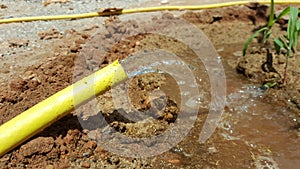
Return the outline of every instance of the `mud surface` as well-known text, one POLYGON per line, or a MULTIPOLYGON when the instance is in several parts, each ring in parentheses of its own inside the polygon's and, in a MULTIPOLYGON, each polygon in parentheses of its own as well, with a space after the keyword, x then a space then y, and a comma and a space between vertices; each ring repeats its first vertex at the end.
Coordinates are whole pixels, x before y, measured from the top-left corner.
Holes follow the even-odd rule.
MULTIPOLYGON (((289 158, 277 163, 268 157, 271 156, 280 159, 280 155, 284 156, 290 152, 284 152, 280 150, 293 148, 266 142, 255 144, 231 137, 222 135, 223 128, 231 128, 225 123, 219 126, 210 139, 203 143, 198 143, 198 137, 209 110, 210 96, 207 92, 203 98, 195 124, 186 137, 171 149, 157 156, 146 158, 124 157, 108 152, 109 146, 123 144, 136 146, 136 154, 140 153, 139 144, 160 147, 167 147, 172 144, 172 137, 168 140, 143 141, 143 139, 159 135, 175 125, 175 121, 180 114, 181 101, 178 86, 174 78, 164 73, 154 72, 135 76, 117 87, 114 91, 120 94, 127 85, 132 108, 127 110, 116 108, 114 104, 116 100, 122 102, 122 98, 113 98, 112 91, 108 91, 94 99, 99 106, 96 111, 90 111, 89 103, 77 109, 77 111, 61 119, 12 151, 0 158, 0 168, 134 168, 260 168, 268 166, 288 168, 295 168, 299 162, 299 154, 297 144, 299 140, 299 67, 299 57, 295 56, 289 60, 288 83, 286 88, 279 88, 268 89, 258 101, 285 108, 277 110, 280 114, 273 117, 286 130, 288 143, 294 143, 295 149, 289 158), (116 133, 134 138, 140 141, 138 145, 134 142, 124 143, 112 139, 112 144, 102 145, 93 140, 103 139, 96 134, 108 132, 103 121, 98 122, 99 116, 103 116, 107 124, 117 131, 110 136, 116 133), (82 127, 82 123, 79 119, 88 120, 87 126, 82 127), (135 121, 131 121, 123 115, 134 117, 135 121)), ((0 124, 4 123, 41 101, 76 81, 85 75, 95 71, 107 65, 117 59, 124 59, 138 51, 146 51, 152 48, 158 48, 168 50, 182 58, 192 58, 195 54, 182 43, 174 39, 148 33, 138 34, 140 29, 144 32, 149 32, 154 29, 162 29, 158 27, 148 27, 135 20, 133 15, 131 19, 123 20, 116 17, 106 18, 104 26, 95 24, 86 29, 61 31, 54 29, 38 32, 36 39, 40 46, 27 51, 31 42, 26 39, 11 39, 1 50, 2 54, 13 53, 24 58, 14 62, 27 62, 28 55, 33 55, 34 61, 30 60, 25 65, 14 64, 13 59, 6 57, 1 58, 1 62, 0 107, 0 124), (106 45, 98 47, 104 41, 106 45)), ((253 83, 259 85, 270 80, 273 75, 260 69, 265 59, 265 52, 254 46, 245 58, 240 57, 242 45, 253 29, 266 23, 267 15, 267 6, 249 5, 199 11, 195 12, 182 12, 180 17, 185 19, 194 24, 206 34, 212 42, 219 53, 226 70, 227 77, 236 80, 228 80, 228 94, 234 92, 239 83, 253 83), (244 71, 238 71, 248 77, 250 81, 246 80, 243 75, 238 75, 237 66, 244 71)), ((199 63, 197 67, 197 72, 202 75, 202 80, 198 82, 200 91, 208 91, 210 86, 208 77, 204 66, 199 63)), ((153 22, 171 24, 172 19, 176 20, 172 13, 163 12, 151 17, 153 22)), ((281 56, 275 56, 273 62, 274 67, 281 75, 283 66, 281 56)), ((236 112, 227 107, 224 119, 232 119, 236 112)), ((184 130, 188 125, 189 119, 194 117, 188 117, 179 122, 184 130)), ((281 26, 276 24, 275 32, 282 33, 281 26)), ((172 136, 175 138, 181 133, 179 128, 172 136)), ((247 118, 242 118, 247 126, 247 118)), ((277 132, 277 127, 269 130, 277 132)), ((281 137, 274 134, 275 140, 281 137)), ((257 120, 261 125, 265 122, 257 120)), ((251 129, 242 130, 238 132, 244 132, 251 129)), ((251 138, 251 133, 247 136, 251 138)))

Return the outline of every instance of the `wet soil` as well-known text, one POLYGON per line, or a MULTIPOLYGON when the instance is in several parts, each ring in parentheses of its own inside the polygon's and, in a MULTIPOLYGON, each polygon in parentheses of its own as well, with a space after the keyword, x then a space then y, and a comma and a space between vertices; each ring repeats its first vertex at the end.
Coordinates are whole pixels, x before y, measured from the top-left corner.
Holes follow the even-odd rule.
MULTIPOLYGON (((299 156, 297 141, 299 141, 299 109, 300 105, 299 98, 299 57, 295 56, 289 60, 288 83, 287 87, 277 87, 270 89, 263 93, 256 104, 264 103, 270 106, 263 113, 267 114, 273 111, 279 113, 271 119, 277 123, 273 127, 266 124, 273 124, 262 120, 258 116, 254 116, 254 122, 247 118, 253 116, 246 113, 242 115, 231 109, 232 105, 226 107, 222 123, 211 137, 204 143, 198 143, 199 134, 209 111, 209 81, 205 68, 201 63, 197 64, 197 72, 202 75, 202 81, 198 82, 199 90, 206 91, 195 124, 186 137, 179 143, 169 150, 157 156, 146 158, 123 157, 107 151, 112 145, 97 144, 98 132, 103 133, 107 132, 104 124, 96 120, 103 116, 108 125, 115 129, 116 133, 141 140, 148 137, 160 135, 175 124, 176 119, 180 114, 181 101, 179 87, 175 79, 164 73, 154 72, 135 76, 122 84, 117 86, 114 92, 121 93, 127 85, 132 109, 126 109, 116 108, 114 104, 116 100, 122 102, 122 98, 114 98, 112 91, 108 91, 94 99, 99 106, 96 111, 90 111, 89 103, 77 109, 77 111, 61 119, 40 133, 0 158, 0 168, 142 168, 257 168, 268 167, 297 168, 299 156), (274 131, 269 139, 261 142, 249 139, 255 137, 259 138, 268 136, 255 135, 256 130, 261 130, 267 132, 274 131), (224 132, 224 128, 230 133, 229 121, 233 123, 242 123, 240 129, 233 130, 242 134, 235 136, 224 132), (285 137, 277 133, 277 129, 286 133, 285 137), (248 139, 235 139, 240 136, 248 137, 248 139), (290 147, 286 147, 283 142, 291 143, 290 147), (236 118, 243 119, 238 122, 232 120, 236 118), (81 121, 87 120, 86 127, 81 121), (273 145, 272 140, 278 140, 273 145), (251 123, 259 125, 253 127, 251 123)), ((138 34, 140 28, 145 32, 150 29, 161 29, 146 26, 137 22, 133 17, 128 20, 123 20, 116 17, 111 17, 106 20, 104 26, 95 24, 90 29, 61 32, 54 30, 39 33, 37 41, 41 42, 40 47, 35 48, 33 53, 25 49, 31 42, 25 39, 14 39, 9 42, 10 46, 2 47, 3 53, 14 52, 27 58, 26 55, 34 55, 35 61, 30 61, 19 68, 14 67, 10 60, 3 60, 1 74, 3 74, 0 86, 0 124, 4 123, 41 101, 86 75, 99 69, 118 59, 122 60, 139 51, 146 51, 152 48, 164 49, 172 52, 181 58, 192 58, 195 54, 182 43, 174 39, 148 33, 138 34), (99 47, 104 42, 105 46, 99 47)), ((265 52, 256 45, 252 46, 250 52, 243 59, 240 55, 244 41, 250 35, 251 31, 266 23, 268 7, 259 5, 249 5, 182 13, 181 17, 194 24, 206 34, 220 54, 227 78, 227 90, 229 95, 244 84, 250 83, 260 85, 270 80, 273 76, 270 72, 264 72, 261 67, 265 60, 265 52)), ((169 22, 176 17, 166 11, 152 17, 153 22, 169 22)), ((273 62, 274 67, 281 75, 283 66, 281 56, 275 56, 273 62)), ((142 142, 140 144, 166 147, 170 141, 142 142)), ((282 34, 285 21, 281 21, 281 25, 277 24, 274 30, 276 34, 282 34)), ((134 142, 126 143, 136 147, 136 154, 140 153, 139 148, 134 142)), ((183 119, 181 127, 185 128, 184 123, 188 123, 188 119, 183 119)), ((124 144, 115 140, 111 140, 115 145, 124 144)), ((241 102, 234 102, 236 110, 241 102)), ((257 110, 267 106, 262 104, 257 110)), ((174 132, 174 137, 180 133, 174 132)))

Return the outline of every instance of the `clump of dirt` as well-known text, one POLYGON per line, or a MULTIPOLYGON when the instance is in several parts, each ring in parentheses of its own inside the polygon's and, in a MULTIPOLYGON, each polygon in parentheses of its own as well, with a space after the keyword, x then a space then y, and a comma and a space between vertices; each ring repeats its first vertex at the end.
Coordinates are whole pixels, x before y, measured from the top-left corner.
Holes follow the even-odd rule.
POLYGON ((52 30, 48 30, 43 32, 38 33, 38 36, 41 38, 39 39, 46 40, 58 38, 62 38, 62 33, 61 33, 55 29, 50 29, 52 30))
POLYGON ((1 106, 0 109, 2 117, 1 120, 1 124, 2 124, 18 114, 26 110, 39 102, 43 100, 72 83, 72 68, 74 65, 74 60, 78 53, 81 44, 78 40, 87 40, 88 35, 79 33, 75 31, 67 32, 63 40, 57 43, 55 42, 50 42, 46 47, 53 45, 55 49, 54 55, 50 54, 44 62, 31 66, 29 66, 22 76, 17 78, 13 80, 8 84, 2 84, 0 87, 3 91, 0 95, 0 102, 1 106), (73 44, 74 40, 76 42, 73 44), (77 48, 77 50, 73 49, 77 48))
MULTIPOLYGON (((167 75, 156 73, 147 73, 149 74, 140 75, 136 76, 124 84, 117 87, 117 93, 122 93, 126 95, 124 92, 125 86, 128 86, 128 95, 131 107, 123 107, 116 108, 115 103, 120 99, 120 102, 125 102, 120 98, 114 98, 111 92, 107 92, 97 98, 99 104, 102 109, 102 114, 107 122, 110 126, 115 128, 115 130, 123 134, 133 137, 144 138, 161 134, 169 127, 170 123, 174 123, 179 113, 179 108, 176 102, 169 97, 171 96, 167 96, 163 90, 167 83, 166 78, 167 75)), ((90 123, 89 121, 84 123, 90 123)), ((167 86, 172 87, 168 84, 167 86)))
POLYGON ((9 43, 9 47, 24 47, 28 46, 29 42, 29 40, 19 39, 11 39, 7 42, 9 43))

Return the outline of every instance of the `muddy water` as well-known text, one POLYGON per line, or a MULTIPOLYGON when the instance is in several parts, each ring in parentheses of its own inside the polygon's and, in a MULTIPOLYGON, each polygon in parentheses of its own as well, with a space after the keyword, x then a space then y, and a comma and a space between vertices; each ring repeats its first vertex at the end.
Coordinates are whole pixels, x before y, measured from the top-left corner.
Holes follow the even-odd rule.
MULTIPOLYGON (((223 115, 219 128, 218 134, 223 136, 226 139, 230 141, 239 140, 245 143, 250 151, 254 166, 257 168, 297 168, 300 164, 299 158, 300 156, 300 146, 299 142, 300 140, 295 130, 291 129, 291 120, 288 115, 289 114, 288 110, 284 107, 273 105, 265 102, 263 98, 263 92, 257 86, 249 84, 249 82, 242 77, 236 74, 234 70, 228 66, 227 62, 224 62, 225 72, 226 70, 227 88, 227 110, 223 115)), ((238 58, 237 57, 232 54, 243 47, 239 45, 230 45, 226 47, 226 51, 220 52, 220 55, 229 60, 238 58), (235 46, 235 50, 231 47, 235 46)))
MULTIPOLYGON (((210 138, 204 143, 199 143, 199 135, 206 117, 206 113, 209 106, 210 89, 208 76, 203 75, 206 73, 203 66, 191 59, 192 53, 188 53, 184 55, 177 53, 186 63, 193 67, 199 84, 199 99, 193 101, 200 103, 200 110, 197 121, 187 138, 171 151, 180 152, 183 157, 179 166, 186 168, 206 168, 256 168, 261 169, 276 168, 297 168, 300 164, 299 159, 300 155, 299 151, 300 147, 299 143, 300 139, 295 129, 292 129, 292 120, 289 116, 289 110, 283 107, 268 103, 264 97, 264 91, 260 90, 259 86, 252 84, 244 77, 238 74, 229 64, 237 60, 237 54, 241 53, 242 46, 238 44, 232 44, 230 45, 223 45, 216 48, 219 52, 225 70, 227 87, 227 100, 225 110, 218 124, 218 127, 210 138)), ((179 48, 180 44, 175 47, 179 48)))

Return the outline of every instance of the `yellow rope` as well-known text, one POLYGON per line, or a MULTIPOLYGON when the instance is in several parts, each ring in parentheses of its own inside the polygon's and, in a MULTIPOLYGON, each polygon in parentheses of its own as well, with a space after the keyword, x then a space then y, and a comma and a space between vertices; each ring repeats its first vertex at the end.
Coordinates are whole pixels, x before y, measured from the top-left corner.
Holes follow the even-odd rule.
MULTIPOLYGON (((171 11, 172 10, 196 10, 207 9, 224 7, 238 5, 243 5, 256 2, 263 4, 270 4, 270 0, 258 0, 254 1, 248 0, 250 1, 238 1, 221 3, 204 5, 186 6, 167 6, 151 7, 132 9, 125 9, 118 11, 112 11, 114 10, 107 12, 108 11, 100 12, 94 12, 78 14, 63 15, 45 16, 40 16, 24 17, 18 18, 0 19, 0 24, 5 23, 20 22, 39 21, 37 20, 43 21, 50 20, 71 19, 87 18, 91 17, 104 16, 114 15, 125 14, 135 13, 148 12, 167 10, 171 11)), ((300 4, 300 0, 275 0, 275 4, 300 4)))

